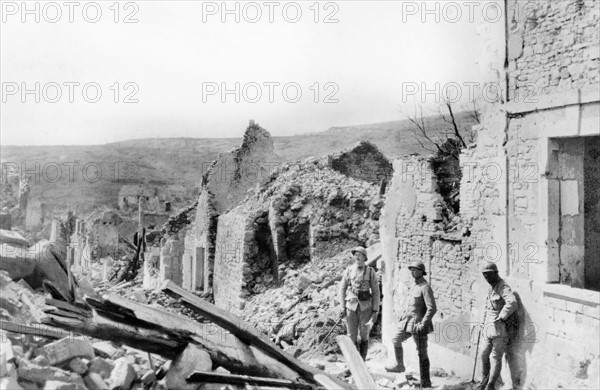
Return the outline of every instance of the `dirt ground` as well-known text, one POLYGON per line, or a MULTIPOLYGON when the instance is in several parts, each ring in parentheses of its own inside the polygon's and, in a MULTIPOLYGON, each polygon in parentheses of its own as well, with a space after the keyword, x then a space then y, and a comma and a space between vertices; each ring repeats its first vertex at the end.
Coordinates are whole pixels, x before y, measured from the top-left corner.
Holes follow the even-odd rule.
MULTIPOLYGON (((387 373, 384 367, 388 362, 385 349, 380 340, 375 340, 371 339, 370 346, 366 362, 369 371, 373 376, 376 382, 381 388, 400 389, 420 389, 420 386, 413 381, 407 380, 407 374, 418 378, 419 374, 418 367, 407 367, 407 372, 401 374, 387 373)), ((432 388, 440 390, 475 390, 477 385, 469 383, 471 378, 461 378, 446 372, 442 369, 432 364, 431 372, 432 388)), ((326 356, 316 353, 308 363, 321 369, 331 374, 343 377, 347 367, 343 355, 339 354, 333 354, 326 356)))

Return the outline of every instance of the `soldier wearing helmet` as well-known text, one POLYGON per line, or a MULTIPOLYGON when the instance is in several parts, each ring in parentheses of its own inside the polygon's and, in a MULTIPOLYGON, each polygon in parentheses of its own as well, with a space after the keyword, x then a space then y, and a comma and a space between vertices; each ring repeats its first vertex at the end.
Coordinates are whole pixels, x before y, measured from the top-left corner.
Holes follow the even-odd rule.
MULTIPOLYGON (((486 315, 484 338, 484 343, 481 356, 482 376, 482 381, 478 389, 494 390, 496 382, 500 376, 502 363, 502 358, 507 349, 509 342, 509 330, 506 323, 511 321, 513 317, 512 315, 517 311, 519 303, 509 285, 499 276, 496 264, 490 262, 486 262, 481 269, 484 278, 490 285, 486 300, 486 315)), ((507 355, 508 364, 511 369, 514 367, 513 360, 514 356, 507 355)))
POLYGON ((360 246, 353 249, 351 252, 354 257, 355 262, 344 271, 342 279, 340 283, 339 298, 341 304, 340 313, 340 317, 347 316, 347 322, 348 334, 357 348, 363 360, 367 360, 369 332, 377 319, 380 303, 380 298, 379 283, 375 271, 370 267, 366 265, 367 257, 367 250, 360 246))
POLYGON ((436 311, 436 305, 432 289, 423 276, 427 275, 425 265, 419 261, 415 261, 408 267, 415 282, 406 303, 406 306, 400 318, 400 322, 398 330, 393 338, 393 342, 395 355, 396 365, 385 367, 387 371, 400 373, 406 370, 404 364, 402 343, 412 336, 416 344, 419 358, 421 387, 431 387, 430 372, 430 363, 427 350, 427 335, 433 331, 432 319, 436 311))

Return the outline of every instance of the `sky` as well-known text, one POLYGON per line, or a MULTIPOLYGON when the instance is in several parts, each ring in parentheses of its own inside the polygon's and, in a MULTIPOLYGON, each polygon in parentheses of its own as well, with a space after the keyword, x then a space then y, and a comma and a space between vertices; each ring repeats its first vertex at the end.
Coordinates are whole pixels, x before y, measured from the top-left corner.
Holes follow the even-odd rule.
POLYGON ((427 107, 435 107, 436 93, 421 96, 426 88, 439 90, 448 83, 476 82, 478 71, 476 60, 480 52, 477 31, 482 10, 472 6, 469 10, 460 2, 436 2, 430 6, 431 13, 425 13, 421 2, 391 1, 304 1, 288 2, 124 1, 41 2, 29 1, 25 10, 21 1, 1 1, 2 17, 0 28, 0 77, 2 84, 2 100, 0 110, 0 137, 2 145, 68 145, 99 144, 137 138, 178 137, 210 138, 215 137, 240 137, 251 118, 278 137, 325 130, 331 127, 401 120, 400 108, 422 104, 427 107))

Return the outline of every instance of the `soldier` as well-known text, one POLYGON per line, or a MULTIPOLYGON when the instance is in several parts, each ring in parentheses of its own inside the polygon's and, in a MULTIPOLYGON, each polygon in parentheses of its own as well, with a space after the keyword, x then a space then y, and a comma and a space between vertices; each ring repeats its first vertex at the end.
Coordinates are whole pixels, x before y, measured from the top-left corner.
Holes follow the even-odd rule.
POLYGON ((344 271, 342 280, 340 284, 339 299, 342 306, 340 312, 340 317, 347 316, 347 326, 349 336, 356 346, 363 360, 367 359, 369 331, 378 317, 380 294, 378 280, 375 271, 370 267, 366 266, 367 254, 365 247, 355 247, 351 252, 354 257, 355 263, 350 266, 344 271), (360 334, 360 344, 358 341, 357 335, 360 334), (348 286, 351 290, 347 293, 348 286))
MULTIPOLYGON (((501 370, 502 358, 507 348, 509 340, 509 335, 507 331, 507 322, 512 315, 518 308, 518 302, 510 287, 498 274, 498 269, 495 263, 486 262, 482 269, 483 276, 490 285, 486 300, 486 324, 484 335, 484 341, 481 358, 482 374, 482 381, 478 389, 494 390, 496 382, 500 376, 501 370)), ((511 362, 509 362, 509 367, 512 367, 511 362)))
POLYGON ((393 339, 396 364, 392 366, 386 366, 386 371, 400 373, 406 370, 404 364, 402 343, 412 336, 416 344, 419 358, 421 387, 431 387, 430 372, 430 363, 427 350, 427 335, 433 331, 432 319, 436 311, 436 306, 433 292, 429 284, 423 276, 427 274, 423 263, 419 261, 415 261, 408 267, 415 281, 415 283, 407 299, 406 306, 401 316, 398 330, 393 339))

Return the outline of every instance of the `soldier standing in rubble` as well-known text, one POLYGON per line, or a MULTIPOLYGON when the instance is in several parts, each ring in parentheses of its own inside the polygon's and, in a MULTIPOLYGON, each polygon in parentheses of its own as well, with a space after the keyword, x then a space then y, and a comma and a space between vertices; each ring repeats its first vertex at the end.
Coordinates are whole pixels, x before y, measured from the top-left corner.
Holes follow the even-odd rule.
MULTIPOLYGON (((518 302, 509 285, 499 276, 496 264, 489 262, 485 263, 482 269, 483 276, 490 285, 486 300, 486 321, 484 331, 484 342, 481 356, 482 376, 482 381, 478 389, 492 390, 495 389, 495 385, 501 373, 502 358, 507 348, 509 341, 509 335, 506 323, 510 322, 518 308, 518 302)), ((515 356, 507 354, 507 358, 512 360, 515 356)), ((509 361, 509 367, 514 367, 513 361, 509 361)))
POLYGON ((396 364, 391 366, 386 366, 385 369, 390 372, 402 373, 406 370, 403 359, 403 350, 402 343, 412 336, 417 347, 419 362, 421 387, 431 387, 430 372, 430 362, 428 357, 427 344, 428 333, 433 331, 432 319, 437 310, 433 292, 429 284, 423 277, 426 273, 425 265, 419 261, 415 261, 408 267, 415 282, 410 294, 407 298, 406 306, 400 318, 400 323, 397 331, 393 339, 396 364))
POLYGON ((340 317, 346 315, 348 332, 349 336, 356 346, 363 360, 365 360, 368 352, 368 342, 370 329, 373 325, 377 318, 380 305, 380 294, 377 276, 373 269, 365 264, 367 259, 367 252, 365 248, 360 246, 353 249, 351 252, 354 257, 355 263, 350 266, 344 271, 340 286, 339 297, 341 306, 340 317), (357 340, 360 333, 360 344, 357 340), (351 288, 347 294, 348 287, 351 288))

